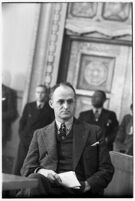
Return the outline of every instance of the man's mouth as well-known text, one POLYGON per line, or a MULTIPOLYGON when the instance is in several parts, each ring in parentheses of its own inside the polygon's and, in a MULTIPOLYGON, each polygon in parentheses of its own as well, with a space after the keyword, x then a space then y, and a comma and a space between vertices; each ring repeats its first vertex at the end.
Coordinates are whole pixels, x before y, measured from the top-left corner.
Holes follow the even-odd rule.
POLYGON ((70 112, 68 111, 62 111, 62 113, 67 114, 70 112))

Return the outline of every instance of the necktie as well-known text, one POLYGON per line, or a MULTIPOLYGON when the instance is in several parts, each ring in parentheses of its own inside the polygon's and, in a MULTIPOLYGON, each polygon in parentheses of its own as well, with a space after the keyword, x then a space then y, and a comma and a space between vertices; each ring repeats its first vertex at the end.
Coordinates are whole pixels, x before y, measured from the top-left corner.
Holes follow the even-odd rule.
POLYGON ((40 103, 38 106, 38 109, 41 109, 42 107, 42 105, 40 103))
POLYGON ((96 110, 94 116, 95 114, 95 121, 98 121, 99 117, 99 113, 97 109, 96 110))
POLYGON ((60 140, 64 140, 66 137, 66 127, 65 123, 62 123, 58 132, 58 139, 60 140))

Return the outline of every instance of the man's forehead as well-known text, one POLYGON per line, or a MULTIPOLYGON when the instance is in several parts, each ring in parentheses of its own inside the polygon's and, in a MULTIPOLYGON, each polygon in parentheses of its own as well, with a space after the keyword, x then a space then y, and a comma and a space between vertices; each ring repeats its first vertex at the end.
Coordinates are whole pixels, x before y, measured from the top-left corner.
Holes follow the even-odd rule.
POLYGON ((54 92, 55 94, 60 93, 58 94, 63 94, 66 93, 64 94, 73 93, 74 94, 73 90, 68 86, 59 86, 54 92))
POLYGON ((36 86, 36 91, 44 91, 45 93, 45 88, 40 86, 38 86, 37 88, 36 86))
POLYGON ((75 96, 74 92, 70 87, 66 86, 61 86, 57 88, 54 92, 53 96, 58 98, 61 99, 68 99, 75 98, 75 96))

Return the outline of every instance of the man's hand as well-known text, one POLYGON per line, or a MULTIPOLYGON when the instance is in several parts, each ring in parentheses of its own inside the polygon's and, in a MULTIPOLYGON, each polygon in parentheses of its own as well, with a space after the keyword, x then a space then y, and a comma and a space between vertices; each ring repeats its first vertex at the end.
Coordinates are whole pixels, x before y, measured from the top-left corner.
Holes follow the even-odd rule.
POLYGON ((45 169, 41 168, 42 169, 39 169, 37 173, 41 174, 47 178, 51 180, 54 180, 54 176, 56 173, 52 170, 45 169))
POLYGON ((55 174, 57 173, 52 170, 44 169, 39 169, 39 171, 37 173, 41 174, 50 180, 50 181, 55 182, 61 184, 61 180, 58 174, 55 174))
POLYGON ((86 181, 85 180, 85 185, 84 192, 85 192, 89 191, 91 187, 90 186, 88 182, 86 181))

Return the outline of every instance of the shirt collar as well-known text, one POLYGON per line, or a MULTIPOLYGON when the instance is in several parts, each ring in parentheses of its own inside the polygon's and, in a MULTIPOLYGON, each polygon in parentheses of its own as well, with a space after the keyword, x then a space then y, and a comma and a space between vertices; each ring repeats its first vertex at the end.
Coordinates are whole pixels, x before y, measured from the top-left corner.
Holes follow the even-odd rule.
POLYGON ((41 109, 42 108, 43 108, 45 103, 43 102, 37 102, 39 101, 36 102, 38 108, 40 104, 41 109))
MULTIPOLYGON (((72 126, 73 122, 73 117, 71 118, 67 121, 63 122, 64 123, 65 123, 67 130, 70 130, 72 126)), ((61 125, 61 122, 57 121, 59 120, 54 120, 56 121, 57 128, 59 129, 61 125)))
POLYGON ((101 114, 102 110, 102 108, 97 108, 93 107, 93 113, 95 114, 96 111, 98 111, 98 114, 101 114))

